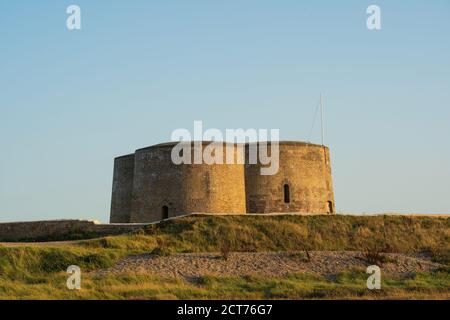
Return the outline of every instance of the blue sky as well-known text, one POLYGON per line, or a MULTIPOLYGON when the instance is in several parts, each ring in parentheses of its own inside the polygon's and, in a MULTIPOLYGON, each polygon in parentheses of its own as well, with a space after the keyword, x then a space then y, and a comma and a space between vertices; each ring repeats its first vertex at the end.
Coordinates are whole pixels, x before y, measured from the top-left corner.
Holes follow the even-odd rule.
MULTIPOLYGON (((234 1, 1 1, 0 9, 0 221, 70 218, 87 218, 108 221, 114 157, 131 152, 138 148, 169 140, 175 128, 193 129, 193 120, 202 120, 206 128, 279 128, 283 140, 307 140, 320 91, 324 93, 327 142, 331 149, 337 210, 341 212, 380 212, 385 211, 439 213, 450 212, 450 40, 450 4, 448 0, 424 1, 264 1, 260 0, 234 1), (366 27, 366 8, 373 3, 381 7, 382 31, 369 31, 366 27), (66 7, 74 3, 81 7, 82 30, 70 31, 66 28, 66 7)), ((320 142, 320 131, 317 125, 310 140, 320 142)))

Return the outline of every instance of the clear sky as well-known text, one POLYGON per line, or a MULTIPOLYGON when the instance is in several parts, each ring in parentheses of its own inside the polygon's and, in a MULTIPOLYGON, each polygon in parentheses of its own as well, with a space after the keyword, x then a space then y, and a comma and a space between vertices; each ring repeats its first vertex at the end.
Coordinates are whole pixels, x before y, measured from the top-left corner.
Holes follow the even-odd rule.
MULTIPOLYGON (((11 1, 0 1, 0 221, 70 218, 89 218, 108 222, 114 157, 132 152, 136 149, 169 140, 175 128, 193 129, 193 120, 202 120, 206 128, 279 128, 282 140, 307 140, 320 91, 325 95, 326 143, 331 148, 336 204, 338 212, 382 212, 387 211, 441 213, 450 213, 450 0, 424 1, 300 1, 296 0, 158 1, 11 1), (381 7, 382 30, 370 32, 366 26, 366 9, 371 3, 381 7), (81 7, 81 30, 69 31, 66 27, 66 7, 74 3, 81 7)), ((312 142, 320 142, 320 130, 316 125, 311 138, 312 142)))

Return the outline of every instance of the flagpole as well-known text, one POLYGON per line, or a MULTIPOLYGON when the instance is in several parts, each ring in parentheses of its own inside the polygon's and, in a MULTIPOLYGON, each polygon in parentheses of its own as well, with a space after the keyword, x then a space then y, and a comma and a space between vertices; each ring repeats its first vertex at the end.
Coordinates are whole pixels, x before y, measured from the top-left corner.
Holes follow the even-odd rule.
POLYGON ((321 120, 322 136, 322 145, 324 145, 325 141, 324 125, 323 112, 324 114, 323 110, 322 93, 320 95, 320 102, 321 116, 321 120))

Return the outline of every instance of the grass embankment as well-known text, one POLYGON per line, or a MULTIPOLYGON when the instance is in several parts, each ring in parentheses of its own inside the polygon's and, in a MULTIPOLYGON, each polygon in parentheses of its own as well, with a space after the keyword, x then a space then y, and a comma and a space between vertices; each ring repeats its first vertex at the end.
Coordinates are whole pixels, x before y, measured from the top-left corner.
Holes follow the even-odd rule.
POLYGON ((421 298, 425 297, 448 298, 450 285, 448 268, 450 245, 450 218, 383 216, 366 217, 356 216, 217 216, 192 216, 153 225, 136 234, 102 238, 71 243, 66 246, 46 246, 0 247, 0 298, 36 298, 40 299, 69 298, 309 298, 364 297, 372 298, 397 297, 421 298), (126 255, 148 252, 159 254, 169 254, 177 252, 221 252, 224 247, 232 251, 254 251, 345 250, 364 251, 369 250, 407 253, 428 252, 434 260, 448 266, 435 273, 410 275, 403 279, 384 278, 383 289, 375 292, 367 290, 365 286, 366 274, 360 270, 350 273, 342 273, 332 280, 312 275, 294 275, 279 278, 245 277, 204 277, 190 282, 182 278, 168 279, 143 275, 126 275, 99 277, 85 273, 115 265, 118 259, 126 255), (79 265, 83 271, 83 291, 69 291, 65 286, 67 266, 79 265))
POLYGON ((309 274, 294 274, 283 277, 276 277, 270 278, 257 276, 231 277, 206 276, 190 281, 180 278, 165 278, 140 274, 108 275, 104 277, 94 276, 82 276, 82 290, 68 290, 65 285, 67 278, 64 274, 47 275, 40 278, 35 277, 32 281, 14 281, 0 279, 0 299, 356 299, 450 299, 449 291, 450 283, 448 272, 436 272, 428 274, 419 274, 406 278, 393 279, 382 277, 382 290, 367 290, 366 285, 367 274, 360 270, 353 272, 341 272, 333 281, 320 276, 309 274))

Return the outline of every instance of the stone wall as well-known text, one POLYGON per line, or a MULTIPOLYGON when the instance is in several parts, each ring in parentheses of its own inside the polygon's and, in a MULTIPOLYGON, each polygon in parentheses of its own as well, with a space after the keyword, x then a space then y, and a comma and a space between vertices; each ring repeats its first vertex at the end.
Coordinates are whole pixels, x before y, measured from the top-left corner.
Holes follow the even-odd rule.
MULTIPOLYGON (((246 210, 245 204, 244 169, 243 164, 216 164, 210 165, 200 164, 187 164, 175 165, 171 159, 171 152, 175 142, 137 150, 135 154, 135 164, 131 222, 149 222, 161 220, 168 217, 174 217, 196 212, 202 212, 219 213, 224 212, 245 214, 246 210), (164 206, 167 211, 164 218, 164 206)), ((194 163, 195 146, 188 142, 188 147, 191 151, 191 163, 194 163)), ((205 147, 210 143, 204 143, 205 147)))
POLYGON ((133 154, 116 158, 114 162, 114 169, 112 193, 110 223, 125 223, 130 222, 131 216, 131 209, 132 195, 134 171, 135 155, 133 154))
POLYGON ((252 213, 289 212, 327 214, 335 213, 334 204, 334 198, 329 149, 323 146, 300 142, 279 142, 279 169, 276 175, 260 175, 260 165, 247 164, 245 168, 245 182, 247 202, 247 212, 252 213))
POLYGON ((17 222, 7 223, 0 223, 0 241, 6 242, 29 241, 51 241, 84 239, 110 235, 122 234, 138 230, 147 224, 99 224, 92 221, 80 220, 53 220, 51 221, 17 222))

